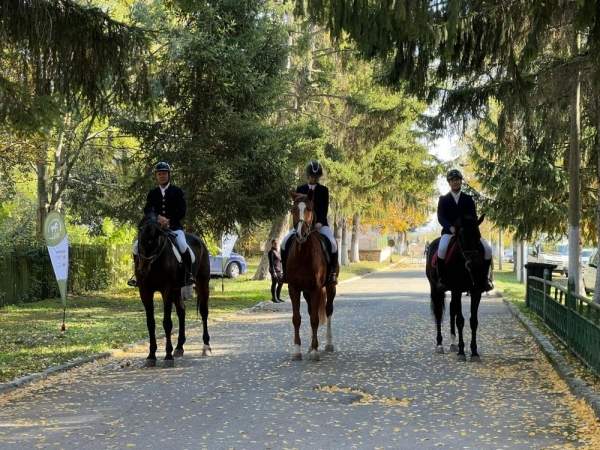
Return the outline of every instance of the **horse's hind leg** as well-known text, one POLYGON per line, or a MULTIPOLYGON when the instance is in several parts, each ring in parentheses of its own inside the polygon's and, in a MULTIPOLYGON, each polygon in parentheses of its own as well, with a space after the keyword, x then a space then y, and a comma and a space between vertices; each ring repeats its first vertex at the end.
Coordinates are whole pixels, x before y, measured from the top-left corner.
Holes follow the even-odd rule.
POLYGON ((300 306, 300 291, 296 288, 292 286, 288 286, 290 298, 292 305, 293 314, 292 319, 294 330, 294 349, 292 355, 292 360, 302 360, 301 347, 301 341, 299 331, 301 323, 300 306))
POLYGON ((174 357, 182 357, 184 353, 183 345, 184 345, 186 341, 185 330, 185 320, 186 316, 185 305, 184 299, 180 297, 175 303, 176 311, 178 317, 179 327, 178 341, 174 353, 174 357))
POLYGON ((173 367, 174 364, 173 349, 171 338, 172 329, 173 325, 171 317, 172 310, 172 306, 174 294, 171 292, 169 292, 165 295, 163 292, 164 313, 163 322, 163 326, 165 333, 166 346, 165 367, 173 367))
POLYGON ((326 308, 327 322, 326 341, 325 352, 334 352, 334 346, 332 340, 332 323, 333 303, 336 293, 336 285, 329 285, 326 292, 327 298, 326 308))
POLYGON ((456 302, 451 300, 450 305, 450 325, 451 339, 450 352, 458 352, 458 347, 456 343, 456 324, 457 310, 457 306, 456 302))
POLYGON ((456 313, 457 313, 456 322, 459 337, 458 350, 458 354, 457 352, 458 359, 462 361, 466 360, 464 349, 465 345, 464 344, 463 335, 464 323, 465 321, 462 312, 461 295, 463 294, 459 291, 452 291, 452 299, 451 301, 455 303, 456 313))
POLYGON ((210 336, 208 330, 207 322, 209 313, 208 307, 209 293, 209 278, 199 280, 196 286, 198 299, 197 300, 197 307, 202 319, 203 331, 203 345, 202 356, 206 356, 208 352, 211 352, 210 341, 210 336))
POLYGON ((481 292, 477 291, 473 291, 471 295, 471 308, 470 325, 472 334, 471 345, 471 361, 479 361, 480 359, 477 348, 476 336, 478 325, 478 309, 480 302, 481 296, 481 292))
POLYGON ((153 294, 152 292, 140 292, 146 315, 147 326, 149 334, 149 353, 146 360, 146 367, 152 367, 156 366, 156 353, 157 347, 155 327, 154 307, 153 294))
POLYGON ((319 309, 321 302, 324 302, 325 288, 317 288, 310 292, 310 321, 312 333, 310 349, 308 355, 310 360, 317 361, 321 358, 318 351, 318 329, 320 321, 319 313, 319 309))

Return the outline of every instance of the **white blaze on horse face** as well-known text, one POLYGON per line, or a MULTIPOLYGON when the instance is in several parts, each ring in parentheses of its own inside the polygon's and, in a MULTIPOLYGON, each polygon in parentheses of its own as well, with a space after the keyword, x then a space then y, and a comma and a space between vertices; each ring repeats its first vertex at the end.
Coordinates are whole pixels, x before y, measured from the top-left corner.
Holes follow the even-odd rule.
POLYGON ((298 222, 297 229, 296 231, 298 235, 301 235, 302 229, 302 224, 303 224, 306 205, 303 201, 298 204, 300 222, 298 222))

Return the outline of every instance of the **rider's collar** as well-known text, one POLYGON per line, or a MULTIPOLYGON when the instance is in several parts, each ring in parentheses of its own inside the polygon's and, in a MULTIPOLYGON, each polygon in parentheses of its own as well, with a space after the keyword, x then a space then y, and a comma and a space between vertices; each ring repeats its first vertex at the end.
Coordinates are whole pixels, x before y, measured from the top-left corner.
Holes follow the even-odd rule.
POLYGON ((314 190, 316 187, 318 183, 313 184, 309 183, 308 184, 309 189, 314 190))
POLYGON ((164 187, 160 185, 159 186, 160 189, 163 196, 165 195, 165 191, 170 187, 170 183, 171 182, 167 183, 164 187))

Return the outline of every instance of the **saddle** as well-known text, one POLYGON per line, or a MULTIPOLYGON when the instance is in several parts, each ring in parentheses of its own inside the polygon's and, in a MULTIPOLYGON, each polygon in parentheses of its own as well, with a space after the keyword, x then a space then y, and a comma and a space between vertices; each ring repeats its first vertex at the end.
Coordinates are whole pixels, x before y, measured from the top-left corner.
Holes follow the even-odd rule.
MULTIPOLYGON (((331 243, 325 236, 317 232, 317 235, 319 239, 320 244, 328 266, 331 264, 331 256, 332 252, 331 243)), ((282 251, 287 252, 289 245, 292 240, 291 238, 286 242, 286 246, 282 246, 282 251)))
MULTIPOLYGON (((458 244, 456 238, 457 237, 452 237, 451 241, 450 241, 447 253, 446 258, 445 257, 446 264, 450 263, 455 255, 458 248, 458 244)), ((438 255, 438 251, 436 248, 436 251, 433 256, 432 259, 432 266, 433 268, 437 268, 438 255)))
MULTIPOLYGON (((182 262, 182 258, 181 254, 178 249, 176 240, 177 236, 174 232, 167 230, 166 233, 168 239, 170 243, 174 254, 179 264, 183 263, 182 262)), ((188 246, 190 253, 192 264, 194 264, 196 260, 195 255, 190 245, 189 239, 187 239, 187 233, 186 236, 186 241, 188 242, 188 246)))

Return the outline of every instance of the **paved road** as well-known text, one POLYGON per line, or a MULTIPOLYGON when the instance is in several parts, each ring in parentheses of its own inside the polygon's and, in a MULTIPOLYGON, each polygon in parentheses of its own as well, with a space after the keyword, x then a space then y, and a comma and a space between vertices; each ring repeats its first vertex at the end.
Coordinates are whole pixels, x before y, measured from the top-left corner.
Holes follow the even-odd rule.
MULTIPOLYGON (((434 354, 434 330, 422 271, 399 270, 374 274, 367 278, 340 286, 334 317, 335 354, 324 354, 320 362, 290 360, 292 329, 289 304, 243 315, 211 325, 214 355, 202 359, 197 332, 192 333, 184 360, 178 360, 176 368, 141 369, 140 365, 145 353, 129 354, 54 377, 0 402, 0 448, 149 448, 172 449, 223 448, 328 448, 536 448, 580 446, 585 436, 586 421, 576 403, 531 340, 498 298, 485 297, 480 313, 480 337, 481 363, 459 362, 453 354, 434 354)), ((308 321, 304 312, 302 330, 304 352, 309 341, 308 321)))

